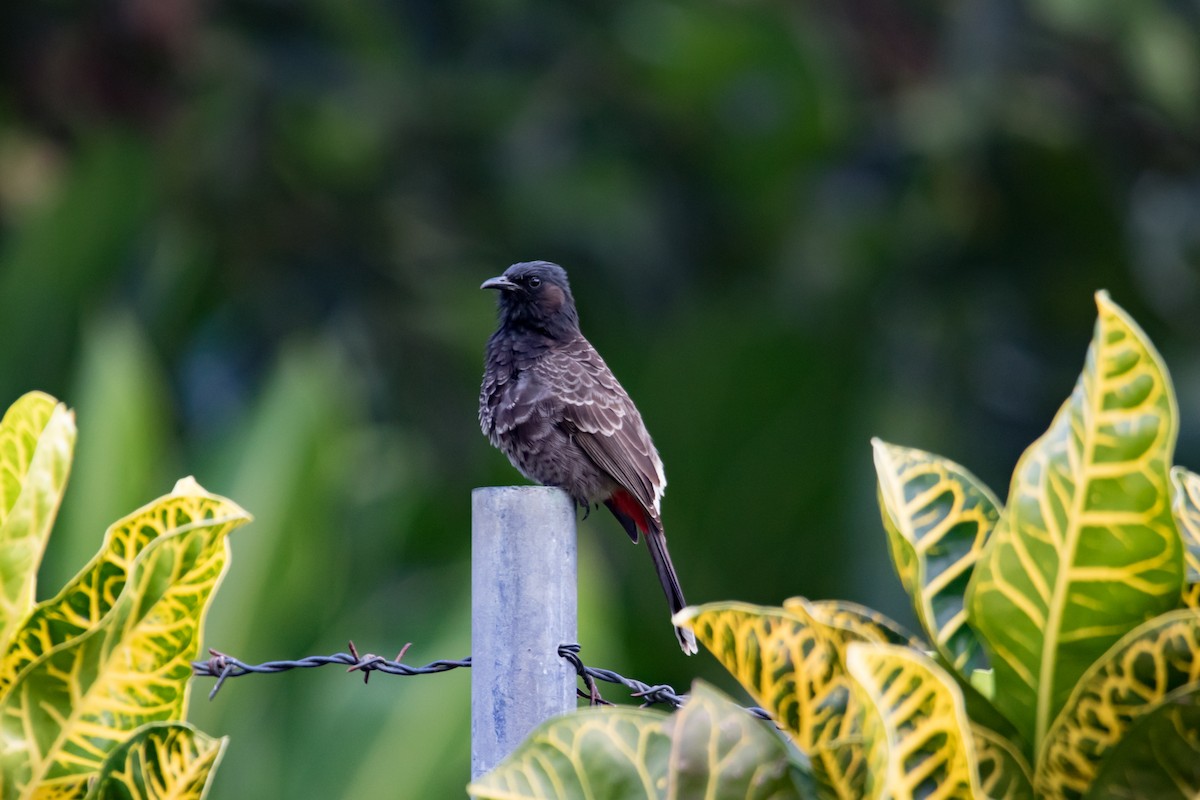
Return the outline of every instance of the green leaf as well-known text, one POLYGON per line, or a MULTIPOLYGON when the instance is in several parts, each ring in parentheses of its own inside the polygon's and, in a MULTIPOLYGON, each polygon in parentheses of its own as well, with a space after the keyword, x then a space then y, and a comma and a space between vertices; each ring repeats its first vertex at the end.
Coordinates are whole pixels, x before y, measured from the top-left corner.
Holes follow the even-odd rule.
POLYGON ((910 646, 921 650, 929 648, 925 642, 885 615, 866 606, 848 601, 836 600, 810 600, 800 597, 786 599, 783 604, 784 609, 790 611, 796 608, 802 608, 815 619, 828 626, 855 631, 859 634, 861 640, 910 646))
POLYGON ((1053 719, 1088 666, 1132 627, 1179 604, 1183 575, 1182 548, 1168 502, 1168 469, 1175 441, 1177 415, 1173 389, 1162 361, 1140 329, 1102 292, 1097 295, 1099 317, 1084 369, 1070 398, 1061 408, 1048 431, 1025 452, 1017 464, 1007 505, 973 576, 967 599, 970 623, 983 640, 995 672, 995 702, 1037 752, 1053 719))
POLYGON ((197 655, 203 616, 228 560, 227 533, 248 519, 242 514, 191 524, 170 535, 153 539, 136 558, 128 581, 110 610, 93 629, 48 651, 23 670, 0 705, 0 772, 5 780, 0 795, 5 800, 32 798, 45 793, 69 794, 77 791, 133 729, 148 722, 178 720, 185 714, 192 660, 197 655))
POLYGON ((620 708, 588 708, 551 719, 534 730, 515 751, 493 770, 467 786, 470 797, 491 800, 517 800, 523 798, 559 798, 570 800, 581 797, 645 799, 650 800, 662 797, 666 789, 671 742, 663 731, 664 714, 653 710, 620 708))
POLYGON ((1171 472, 1172 506, 1178 529, 1185 546, 1184 553, 1186 569, 1185 586, 1183 597, 1185 604, 1193 608, 1200 608, 1200 476, 1181 467, 1174 467, 1171 472))
POLYGON ((84 800, 202 800, 207 794, 211 775, 222 757, 228 738, 213 739, 186 723, 171 722, 145 724, 105 759, 97 779, 84 800))
POLYGON ((53 398, 40 392, 31 392, 18 399, 0 421, 0 651, 7 647, 18 627, 34 606, 37 570, 67 482, 76 436, 73 414, 53 398))
POLYGON ((1038 760, 1034 784, 1041 795, 1057 798, 1077 798, 1084 795, 1100 767, 1127 735, 1133 723, 1176 689, 1200 681, 1200 610, 1185 608, 1162 615, 1144 624, 1123 637, 1086 672, 1048 734, 1038 760))
POLYGON ((667 800, 689 800, 693 798, 757 798, 776 800, 805 797, 794 780, 793 767, 784 741, 776 735, 771 725, 752 716, 704 681, 697 681, 685 706, 662 725, 671 740, 670 771, 667 800))
POLYGON ((1030 768, 1019 748, 1007 738, 983 726, 972 723, 971 728, 977 758, 979 785, 983 796, 992 800, 1033 800, 1034 795, 1030 768))
POLYGON ((1090 800, 1136 800, 1141 797, 1157 800, 1193 800, 1200 796, 1200 686, 1192 685, 1177 690, 1166 697, 1136 723, 1104 762, 1086 798, 1090 800))
MULTIPOLYGON (((783 601, 785 610, 809 616, 826 626, 826 631, 839 650, 843 650, 848 641, 865 641, 906 646, 924 652, 930 649, 927 644, 884 615, 864 606, 843 601, 808 601, 800 596, 783 601)), ((981 691, 974 683, 989 684, 993 674, 989 671, 974 671, 969 679, 951 671, 962 692, 969 717, 1006 737, 1016 738, 1016 730, 1008 720, 996 710, 985 692, 981 691)), ((826 758, 833 757, 837 764, 858 764, 843 747, 825 754, 826 758)), ((941 663, 942 656, 938 655, 938 664, 952 671, 948 664, 941 663)))
POLYGON ((220 520, 249 519, 244 511, 230 500, 207 493, 190 477, 179 481, 171 493, 149 503, 108 528, 99 553, 56 596, 38 605, 18 630, 0 663, 0 699, 6 693, 20 671, 51 649, 64 644, 91 630, 110 609, 126 583, 128 567, 149 542, 195 525, 220 520))
POLYGON ((963 595, 985 542, 999 519, 999 503, 987 487, 964 468, 951 461, 920 450, 896 446, 874 438, 873 445, 881 512, 896 570, 913 603, 920 623, 946 661, 961 675, 968 676, 974 670, 988 667, 979 639, 968 625, 963 595))
MULTIPOLYGON (((865 797, 874 796, 866 791, 871 776, 871 770, 868 761, 877 756, 879 765, 885 755, 881 736, 873 735, 868 739, 860 729, 860 733, 815 747, 811 754, 812 771, 817 785, 818 797, 822 800, 860 800, 865 797)), ((882 722, 878 720, 878 714, 872 709, 867 713, 865 709, 860 715, 860 724, 868 727, 873 731, 882 731, 882 722)))
POLYGON ((717 603, 684 609, 672 618, 675 624, 692 628, 699 642, 705 645, 804 752, 812 758, 821 796, 850 800, 862 797, 868 773, 862 741, 862 707, 850 689, 852 684, 841 661, 845 642, 869 640, 874 628, 850 629, 820 622, 809 614, 810 605, 800 597, 789 601, 792 610, 739 603, 717 603))
POLYGON ((961 694, 955 680, 929 657, 905 647, 872 643, 852 643, 847 646, 846 668, 859 688, 859 692, 882 723, 882 730, 877 737, 884 744, 882 756, 869 759, 873 779, 869 783, 874 794, 896 800, 932 797, 974 800, 979 797, 974 746, 961 694))
POLYGON ((790 612, 783 609, 728 602, 686 608, 672 618, 675 624, 692 628, 697 637, 792 738, 802 751, 812 753, 817 747, 857 734, 849 680, 841 663, 837 641, 820 622, 805 617, 798 607, 790 612))
MULTIPOLYGON (((1014 726, 995 706, 988 688, 994 674, 990 671, 976 671, 969 680, 964 680, 955 673, 951 673, 956 679, 960 688, 969 717, 973 723, 983 726, 1005 739, 1024 752, 1025 744, 1014 726)), ((950 669, 940 662, 941 666, 950 669)))

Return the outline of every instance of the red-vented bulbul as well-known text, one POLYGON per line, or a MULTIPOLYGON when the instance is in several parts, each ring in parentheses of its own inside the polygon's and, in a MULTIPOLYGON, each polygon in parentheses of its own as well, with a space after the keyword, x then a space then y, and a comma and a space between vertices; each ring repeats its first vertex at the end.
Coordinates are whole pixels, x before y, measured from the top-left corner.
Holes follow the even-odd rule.
MULTIPOLYGON (((478 417, 484 433, 527 478, 545 485, 561 487, 585 510, 603 501, 635 543, 643 535, 673 614, 687 604, 667 549, 659 507, 666 484, 662 463, 636 407, 592 345, 583 337, 565 270, 553 263, 536 261, 511 265, 502 275, 485 281, 480 288, 499 290, 499 327, 488 341, 478 417)), ((676 635, 685 654, 698 652, 692 632, 676 628, 676 635)))

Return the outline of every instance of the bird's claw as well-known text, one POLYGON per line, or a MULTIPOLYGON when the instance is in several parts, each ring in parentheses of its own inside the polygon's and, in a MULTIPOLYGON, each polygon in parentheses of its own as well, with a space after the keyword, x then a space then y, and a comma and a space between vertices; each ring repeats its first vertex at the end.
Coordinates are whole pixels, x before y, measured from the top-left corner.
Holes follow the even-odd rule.
POLYGON ((584 509, 583 520, 587 519, 592 509, 592 504, 585 500, 581 500, 576 497, 572 497, 573 504, 576 510, 581 507, 584 509))

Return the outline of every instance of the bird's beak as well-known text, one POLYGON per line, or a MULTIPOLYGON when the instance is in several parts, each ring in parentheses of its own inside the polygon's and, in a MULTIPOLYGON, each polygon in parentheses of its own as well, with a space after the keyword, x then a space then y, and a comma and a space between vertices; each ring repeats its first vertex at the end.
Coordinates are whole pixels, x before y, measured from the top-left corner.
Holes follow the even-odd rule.
POLYGON ((517 288, 517 284, 506 277, 503 275, 491 278, 483 282, 480 287, 482 289, 492 289, 511 290, 517 288))

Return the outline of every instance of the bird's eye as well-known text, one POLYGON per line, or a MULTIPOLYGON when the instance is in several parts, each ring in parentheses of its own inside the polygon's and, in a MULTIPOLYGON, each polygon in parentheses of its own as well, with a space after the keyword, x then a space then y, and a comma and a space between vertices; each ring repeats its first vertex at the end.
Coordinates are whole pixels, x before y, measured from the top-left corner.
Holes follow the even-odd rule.
POLYGON ((539 287, 541 283, 541 279, 536 276, 530 276, 527 280, 527 284, 529 288, 535 289, 539 287))

